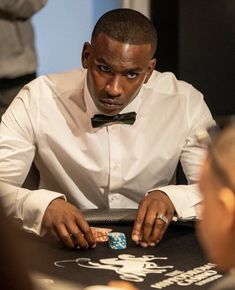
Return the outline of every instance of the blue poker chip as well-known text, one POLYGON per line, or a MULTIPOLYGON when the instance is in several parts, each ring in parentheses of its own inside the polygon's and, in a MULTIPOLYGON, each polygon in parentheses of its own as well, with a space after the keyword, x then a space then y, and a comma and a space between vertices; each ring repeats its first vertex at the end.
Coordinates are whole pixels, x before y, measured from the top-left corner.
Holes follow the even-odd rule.
POLYGON ((107 234, 109 235, 108 236, 109 246, 111 249, 120 250, 125 249, 127 245, 126 238, 125 234, 120 232, 111 232, 107 234))

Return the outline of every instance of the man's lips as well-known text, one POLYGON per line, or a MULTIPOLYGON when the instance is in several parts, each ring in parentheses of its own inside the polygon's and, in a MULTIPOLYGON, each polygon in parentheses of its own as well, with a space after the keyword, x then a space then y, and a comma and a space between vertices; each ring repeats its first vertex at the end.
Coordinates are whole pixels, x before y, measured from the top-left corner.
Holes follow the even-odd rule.
POLYGON ((122 106, 122 103, 119 102, 114 99, 100 99, 100 102, 104 104, 106 104, 112 106, 122 106))

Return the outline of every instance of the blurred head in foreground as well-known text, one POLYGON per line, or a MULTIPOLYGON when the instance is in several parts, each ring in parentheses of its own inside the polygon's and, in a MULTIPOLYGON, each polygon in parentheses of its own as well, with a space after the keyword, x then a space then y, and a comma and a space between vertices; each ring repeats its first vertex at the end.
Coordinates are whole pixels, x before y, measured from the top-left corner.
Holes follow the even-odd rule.
POLYGON ((199 186, 204 198, 201 220, 198 225, 198 232, 201 243, 209 258, 212 262, 217 263, 221 270, 229 270, 235 267, 235 125, 233 124, 226 128, 217 135, 210 146, 208 155, 202 168, 199 186))

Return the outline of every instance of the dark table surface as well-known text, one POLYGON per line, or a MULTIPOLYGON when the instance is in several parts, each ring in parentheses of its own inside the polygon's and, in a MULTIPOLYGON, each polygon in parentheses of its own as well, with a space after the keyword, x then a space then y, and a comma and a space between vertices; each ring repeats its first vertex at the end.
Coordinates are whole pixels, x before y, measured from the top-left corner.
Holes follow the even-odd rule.
POLYGON ((172 223, 168 228, 163 240, 154 247, 143 248, 134 244, 131 240, 131 236, 132 222, 118 224, 115 222, 114 224, 96 225, 99 227, 113 228, 113 231, 124 232, 127 239, 127 248, 124 250, 112 250, 107 243, 98 243, 96 248, 85 250, 73 249, 71 250, 63 246, 55 240, 48 236, 41 238, 35 236, 31 234, 23 234, 23 241, 29 255, 31 255, 30 264, 31 269, 43 273, 48 274, 56 278, 68 280, 86 286, 100 284, 104 285, 111 280, 125 280, 130 281, 135 284, 138 289, 167 289, 171 290, 184 289, 208 289, 217 280, 222 276, 213 264, 208 262, 204 256, 196 238, 194 227, 194 223, 172 223))

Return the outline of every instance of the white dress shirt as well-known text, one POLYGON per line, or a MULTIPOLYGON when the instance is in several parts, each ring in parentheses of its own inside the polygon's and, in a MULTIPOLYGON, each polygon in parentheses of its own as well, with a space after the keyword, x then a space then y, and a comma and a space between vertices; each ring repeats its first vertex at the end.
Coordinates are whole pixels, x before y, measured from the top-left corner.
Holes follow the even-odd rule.
POLYGON ((88 91, 86 84, 86 70, 74 70, 66 73, 41 76, 24 87, 14 100, 3 117, 0 129, 0 165, 1 195, 8 212, 23 220, 24 229, 40 234, 42 233, 41 222, 46 208, 53 199, 62 196, 81 209, 88 208, 136 208, 146 192, 156 189, 164 191, 171 199, 180 218, 189 218, 195 216, 195 206, 200 202, 201 198, 196 185, 200 166, 205 150, 198 142, 195 135, 200 129, 215 124, 200 92, 188 84, 182 81, 178 81, 172 73, 162 73, 154 71, 150 79, 142 88, 137 96, 122 112, 136 111, 137 115, 134 125, 115 123, 98 128, 91 128, 91 117, 98 112, 88 91), (30 190, 21 188, 33 160, 40 172, 40 185, 38 190, 30 190), (179 160, 181 160, 189 185, 169 185, 179 160))

